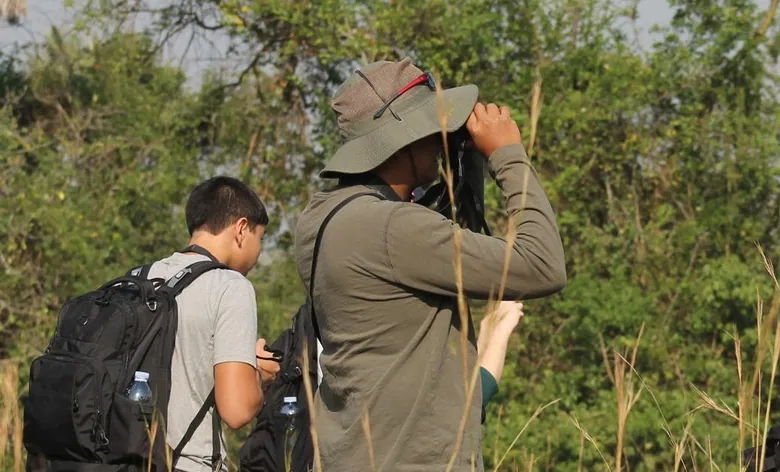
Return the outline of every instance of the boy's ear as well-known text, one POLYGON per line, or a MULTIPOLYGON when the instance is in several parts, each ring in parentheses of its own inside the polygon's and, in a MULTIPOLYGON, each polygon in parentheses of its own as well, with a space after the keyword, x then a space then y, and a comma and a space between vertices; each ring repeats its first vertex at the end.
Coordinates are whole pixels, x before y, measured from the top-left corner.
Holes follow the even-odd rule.
POLYGON ((235 235, 236 241, 239 247, 242 245, 247 232, 249 231, 248 225, 248 221, 246 217, 242 217, 234 223, 235 227, 235 235))

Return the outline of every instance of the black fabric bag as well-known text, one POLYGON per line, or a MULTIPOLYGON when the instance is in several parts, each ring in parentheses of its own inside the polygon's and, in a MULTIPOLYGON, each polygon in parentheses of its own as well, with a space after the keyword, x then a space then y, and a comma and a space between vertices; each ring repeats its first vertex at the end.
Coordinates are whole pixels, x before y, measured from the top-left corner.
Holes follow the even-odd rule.
POLYGON ((303 376, 308 375, 313 391, 317 388, 317 343, 310 320, 311 312, 309 305, 304 303, 294 317, 292 327, 284 331, 268 348, 277 353, 281 359, 279 372, 276 379, 266 388, 263 407, 257 417, 257 422, 239 452, 239 468, 240 472, 305 471, 312 469, 313 447, 310 434, 310 420, 303 376), (299 412, 296 422, 300 429, 299 438, 294 447, 289 460, 291 467, 287 470, 284 446, 284 439, 286 420, 280 413, 284 397, 297 396, 299 412), (305 355, 308 359, 308 371, 304 372, 302 360, 305 355), (304 338, 307 345, 304 353, 304 338))
MULTIPOLYGON (((166 471, 165 427, 171 386, 171 363, 177 327, 178 310, 175 297, 199 276, 210 270, 227 267, 212 259, 189 265, 169 280, 147 278, 151 265, 136 268, 93 291, 80 295, 64 304, 59 313, 56 330, 45 352, 31 362, 29 390, 24 407, 23 442, 29 454, 28 470, 43 466, 49 470, 92 471, 145 470, 150 459, 152 470, 166 471), (148 372, 153 398, 152 404, 137 403, 127 398, 124 391, 133 383, 135 371, 148 372), (154 428, 156 432, 153 443, 150 436, 154 428)), ((173 453, 174 464, 184 446, 215 402, 213 390, 173 453)), ((215 441, 214 464, 219 464, 219 418, 215 413, 213 424, 215 441)))
POLYGON ((351 196, 342 201, 327 215, 319 229, 314 246, 309 292, 306 301, 293 317, 292 326, 283 332, 269 347, 276 354, 281 357, 280 370, 276 379, 266 388, 264 404, 257 418, 257 422, 239 452, 239 472, 307 472, 313 470, 313 443, 310 431, 309 406, 304 383, 304 375, 309 375, 313 393, 317 388, 317 341, 319 333, 315 311, 312 303, 314 280, 318 256, 324 231, 328 223, 339 210, 356 198, 368 195, 382 199, 386 198, 380 194, 371 192, 362 192, 351 196), (296 396, 299 413, 296 421, 299 426, 299 434, 288 462, 284 450, 284 433, 287 419, 279 413, 285 396, 296 396), (308 370, 304 372, 302 358, 308 358, 308 370), (304 340, 307 346, 304 352, 304 340))

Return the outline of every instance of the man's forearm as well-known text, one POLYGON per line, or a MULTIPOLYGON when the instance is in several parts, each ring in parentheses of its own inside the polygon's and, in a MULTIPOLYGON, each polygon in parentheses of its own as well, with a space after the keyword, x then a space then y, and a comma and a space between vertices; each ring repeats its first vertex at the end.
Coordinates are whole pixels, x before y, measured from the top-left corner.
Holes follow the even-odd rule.
POLYGON ((490 167, 503 194, 506 201, 507 212, 514 223, 514 238, 512 251, 510 255, 506 284, 507 296, 512 299, 521 298, 536 298, 557 292, 566 284, 566 277, 564 252, 554 212, 535 170, 528 159, 524 148, 520 143, 499 148, 490 158, 490 167))

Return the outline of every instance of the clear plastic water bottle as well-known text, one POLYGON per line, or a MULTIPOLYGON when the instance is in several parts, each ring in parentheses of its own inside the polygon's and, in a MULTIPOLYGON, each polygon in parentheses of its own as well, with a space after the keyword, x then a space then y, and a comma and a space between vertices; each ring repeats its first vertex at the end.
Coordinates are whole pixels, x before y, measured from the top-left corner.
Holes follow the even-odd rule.
POLYGON ((281 415, 286 418, 285 429, 285 455, 286 457, 291 455, 299 434, 297 421, 296 421, 299 411, 297 404, 297 399, 295 396, 283 397, 283 404, 280 411, 281 415))
POLYGON ((126 392, 126 395, 130 400, 143 403, 149 403, 152 399, 152 392, 148 383, 149 373, 140 371, 135 371, 134 381, 130 386, 126 392))

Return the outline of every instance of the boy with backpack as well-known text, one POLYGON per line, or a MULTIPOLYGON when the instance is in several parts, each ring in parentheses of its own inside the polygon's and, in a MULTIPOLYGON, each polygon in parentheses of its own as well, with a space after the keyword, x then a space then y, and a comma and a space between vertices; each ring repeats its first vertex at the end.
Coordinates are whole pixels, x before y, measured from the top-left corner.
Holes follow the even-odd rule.
POLYGON ((131 270, 126 276, 114 279, 97 290, 69 301, 60 312, 57 329, 45 354, 32 362, 29 395, 25 410, 25 444, 30 454, 45 457, 48 470, 145 470, 149 458, 154 470, 174 469, 189 472, 226 470, 224 441, 219 420, 236 430, 253 420, 263 403, 262 381, 272 379, 279 365, 273 362, 258 363, 258 358, 269 356, 263 339, 257 339, 257 311, 254 288, 245 276, 255 265, 262 250, 262 240, 269 218, 259 197, 246 184, 229 177, 214 177, 195 186, 186 205, 187 226, 191 237, 188 247, 154 263, 131 270), (127 396, 127 388, 139 379, 150 384, 152 401, 140 403, 127 396))

